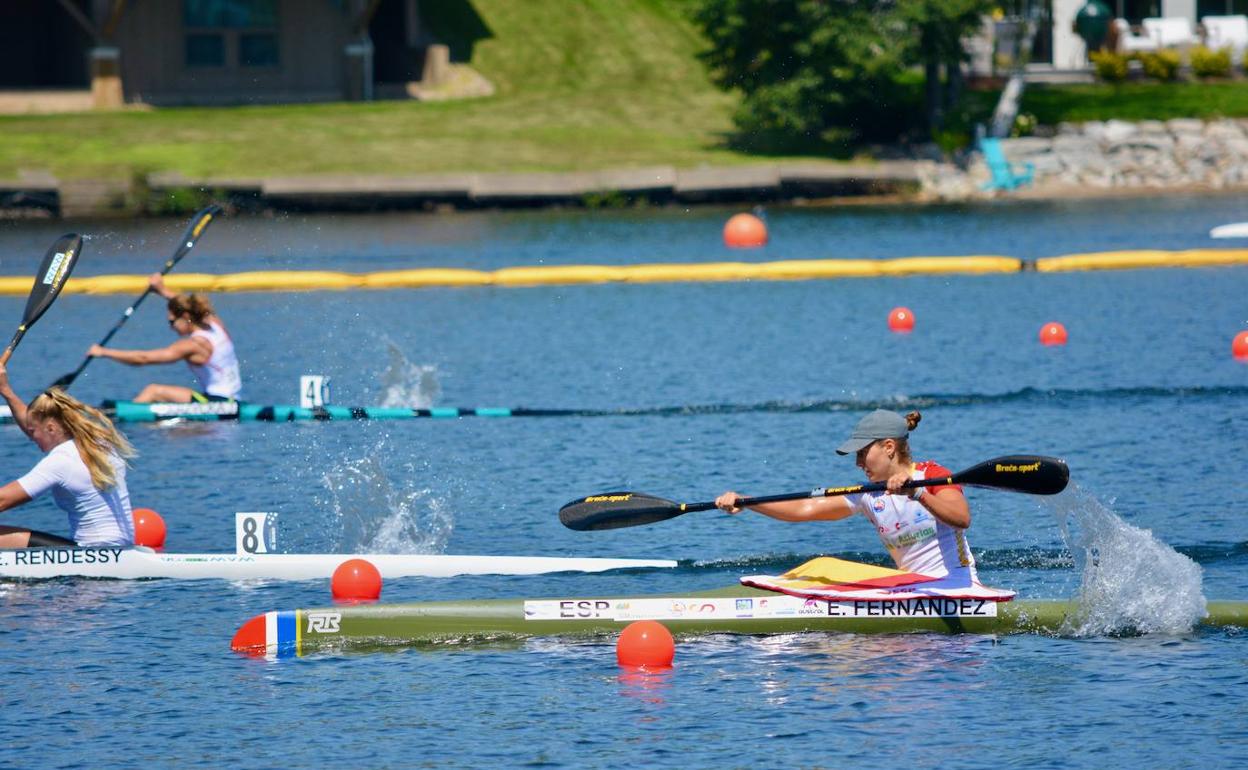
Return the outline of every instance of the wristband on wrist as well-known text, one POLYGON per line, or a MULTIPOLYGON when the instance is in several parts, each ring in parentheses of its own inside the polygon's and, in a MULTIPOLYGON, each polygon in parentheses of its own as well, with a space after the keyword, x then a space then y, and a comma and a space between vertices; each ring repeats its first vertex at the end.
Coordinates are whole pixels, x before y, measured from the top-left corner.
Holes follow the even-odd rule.
POLYGON ((914 489, 913 494, 911 494, 910 499, 917 501, 922 497, 925 491, 923 487, 918 487, 914 489))

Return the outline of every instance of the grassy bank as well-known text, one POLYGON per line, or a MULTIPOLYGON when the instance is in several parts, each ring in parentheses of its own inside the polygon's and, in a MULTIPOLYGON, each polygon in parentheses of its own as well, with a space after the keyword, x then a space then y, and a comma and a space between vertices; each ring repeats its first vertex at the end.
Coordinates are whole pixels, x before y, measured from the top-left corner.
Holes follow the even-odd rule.
MULTIPOLYGON (((497 86, 495 97, 448 103, 388 102, 221 108, 185 108, 117 113, 0 117, 0 177, 12 178, 21 169, 46 169, 63 178, 125 177, 157 171, 179 171, 189 176, 245 177, 318 173, 429 173, 459 171, 550 171, 661 164, 683 166, 740 164, 754 160, 723 146, 735 99, 712 86, 695 54, 705 44, 683 13, 683 4, 653 0, 592 0, 554 4, 473 0, 489 35, 473 44, 471 64, 497 86)), ((446 35, 456 36, 455 19, 449 19, 446 35)))

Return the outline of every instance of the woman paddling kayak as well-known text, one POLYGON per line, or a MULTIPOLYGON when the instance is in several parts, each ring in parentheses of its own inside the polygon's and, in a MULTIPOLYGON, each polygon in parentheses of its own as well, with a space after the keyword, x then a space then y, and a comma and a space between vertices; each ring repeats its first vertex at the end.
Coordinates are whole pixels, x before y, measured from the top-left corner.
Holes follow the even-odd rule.
POLYGON ((152 383, 146 386, 133 400, 140 403, 166 402, 185 403, 236 400, 241 393, 241 377, 232 339, 207 299, 196 294, 177 294, 167 289, 160 274, 154 274, 150 279, 152 289, 168 300, 167 306, 168 324, 181 338, 167 347, 148 350, 121 350, 92 345, 86 355, 111 359, 133 366, 162 364, 185 360, 200 385, 199 391, 185 386, 152 383))
MULTIPOLYGON (((871 482, 885 482, 888 488, 883 492, 803 499, 755 505, 751 509, 781 521, 839 520, 861 512, 874 526, 899 569, 939 578, 960 577, 978 583, 973 556, 964 534, 971 522, 969 506, 959 484, 902 489, 906 481, 951 476, 951 471, 931 461, 913 463, 907 438, 922 418, 917 410, 904 416, 888 410, 878 410, 861 419, 848 440, 835 450, 842 455, 855 454, 857 463, 871 482)), ((717 497, 715 506, 733 515, 743 510, 738 503, 743 496, 730 490, 717 497)))
POLYGON ((125 458, 135 455, 131 445, 101 412, 86 405, 57 388, 42 393, 27 406, 11 387, 5 366, 0 363, 0 394, 9 405, 14 419, 46 455, 30 472, 0 488, 0 511, 9 510, 51 490, 55 503, 69 515, 71 537, 67 539, 22 527, 0 526, 0 548, 75 546, 130 546, 134 544, 134 526, 125 475, 125 458))

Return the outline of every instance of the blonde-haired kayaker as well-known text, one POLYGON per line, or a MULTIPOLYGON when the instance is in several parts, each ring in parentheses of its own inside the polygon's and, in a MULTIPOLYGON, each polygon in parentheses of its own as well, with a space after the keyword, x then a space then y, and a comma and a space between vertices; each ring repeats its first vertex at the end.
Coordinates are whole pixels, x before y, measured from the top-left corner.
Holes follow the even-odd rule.
MULTIPOLYGON (((877 410, 859 421, 850 438, 837 448, 838 455, 855 454, 856 462, 871 482, 886 482, 886 491, 775 502, 750 507, 754 510, 775 519, 786 521, 840 520, 860 512, 874 527, 898 568, 939 578, 960 575, 977 582, 974 559, 965 535, 972 521, 968 502, 957 484, 902 489, 907 481, 950 476, 950 471, 933 461, 913 462, 908 437, 922 419, 917 410, 905 416, 886 410, 877 410)), ((744 496, 730 490, 716 498, 716 507, 733 514, 743 510, 737 502, 744 496)))
POLYGON ((56 387, 42 393, 27 406, 10 385, 6 367, 0 362, 0 394, 9 405, 14 420, 46 455, 24 476, 0 487, 0 511, 6 511, 50 491, 56 504, 69 515, 70 539, 20 527, 0 525, 0 548, 68 546, 130 546, 134 544, 134 529, 131 506, 126 481, 126 458, 134 456, 134 450, 106 416, 56 387))
POLYGON ((146 386, 133 400, 141 403, 164 402, 186 403, 236 400, 241 394, 241 375, 232 339, 207 299, 197 294, 178 294, 166 289, 161 274, 153 274, 149 280, 153 289, 167 300, 168 323, 181 339, 163 348, 144 350, 121 350, 92 345, 86 355, 111 359, 133 366, 173 363, 184 359, 199 383, 199 390, 184 386, 152 383, 146 386))

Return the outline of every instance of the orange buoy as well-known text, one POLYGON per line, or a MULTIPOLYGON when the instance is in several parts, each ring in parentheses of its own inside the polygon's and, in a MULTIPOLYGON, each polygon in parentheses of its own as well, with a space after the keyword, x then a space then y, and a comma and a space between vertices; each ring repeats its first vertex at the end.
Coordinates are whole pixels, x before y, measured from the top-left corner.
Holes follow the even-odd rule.
POLYGON ((379 570, 369 561, 359 558, 346 560, 336 568, 331 579, 331 591, 334 600, 344 602, 366 602, 379 600, 382 587, 382 580, 379 570))
POLYGON ((1232 354, 1237 360, 1244 361, 1248 361, 1248 331, 1242 331, 1234 337, 1232 344, 1232 354))
POLYGON ((671 667, 674 659, 674 640, 669 630, 659 622, 651 620, 640 620, 630 624, 621 632, 617 641, 617 663, 622 666, 656 668, 664 668, 671 667))
POLYGON ((740 213, 731 217, 724 226, 723 237, 725 245, 734 248, 752 248, 766 245, 768 238, 766 225, 759 217, 748 213, 740 213))
POLYGON ((890 330, 896 333, 908 333, 913 330, 915 321, 912 312, 908 307, 900 306, 893 309, 888 316, 888 326, 890 330))
POLYGON ((167 529, 162 517, 156 511, 146 508, 133 508, 132 513, 136 545, 157 549, 163 548, 166 539, 167 529))
POLYGON ((1040 342, 1046 346, 1066 345, 1068 336, 1066 328, 1059 322, 1048 322, 1041 329, 1039 335, 1040 342))

